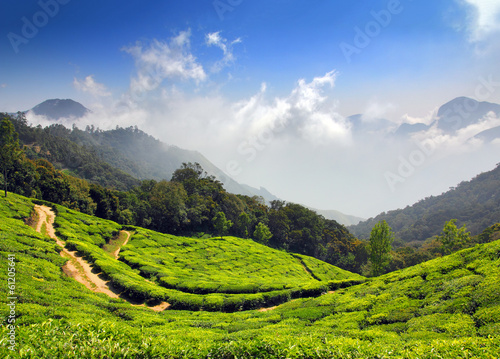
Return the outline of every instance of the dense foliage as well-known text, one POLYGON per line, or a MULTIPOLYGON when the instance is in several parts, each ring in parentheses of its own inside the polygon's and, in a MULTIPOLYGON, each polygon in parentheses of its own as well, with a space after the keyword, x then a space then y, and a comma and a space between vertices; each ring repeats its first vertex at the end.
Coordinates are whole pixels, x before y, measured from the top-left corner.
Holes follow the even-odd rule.
POLYGON ((495 224, 500 219, 500 164, 491 171, 480 174, 470 181, 460 183, 456 188, 452 188, 447 192, 437 196, 431 196, 411 206, 405 208, 382 213, 375 217, 348 228, 359 238, 368 239, 373 226, 382 220, 386 221, 395 233, 395 237, 402 243, 422 245, 422 242, 440 233, 445 222, 451 219, 456 219, 459 226, 465 225, 472 235, 477 235, 485 228, 495 224))
MULTIPOLYGON (((480 245, 403 270, 377 277, 366 282, 313 298, 296 299, 266 311, 236 311, 232 313, 167 309, 159 314, 145 307, 133 306, 121 299, 112 299, 103 294, 94 294, 60 270, 66 260, 60 256, 55 242, 24 224, 24 219, 31 216, 33 205, 32 200, 16 195, 0 198, 0 283, 7 283, 7 257, 15 256, 16 280, 16 331, 14 352, 8 349, 8 326, 0 327, 0 356, 7 358, 160 358, 383 358, 494 358, 500 356, 500 290, 497 283, 500 273, 500 241, 480 245)), ((58 231, 78 237, 83 230, 93 233, 85 239, 97 248, 122 226, 57 207, 58 231)), ((147 243, 146 234, 156 239, 155 243, 172 237, 137 228, 130 228, 142 233, 137 243, 147 243)), ((2 284, 0 315, 5 318, 10 314, 5 290, 2 284)), ((483 233, 488 239, 500 237, 500 227, 496 226, 483 233)), ((172 261, 169 268, 183 271, 183 264, 172 261)), ((130 250, 146 250, 149 246, 131 246, 130 250)), ((310 257, 298 256, 309 266, 310 257)), ((223 242, 212 238, 214 248, 223 242)), ((192 245, 208 243, 190 239, 192 245)), ((316 276, 322 275, 318 264, 316 276)), ((226 260, 227 265, 239 263, 226 260)))

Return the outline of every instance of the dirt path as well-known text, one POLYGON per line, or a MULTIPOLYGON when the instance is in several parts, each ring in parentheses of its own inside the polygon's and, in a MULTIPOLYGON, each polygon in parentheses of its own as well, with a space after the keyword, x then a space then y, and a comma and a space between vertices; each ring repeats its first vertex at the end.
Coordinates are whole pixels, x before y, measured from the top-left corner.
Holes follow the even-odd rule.
POLYGON ((55 231, 53 225, 55 218, 55 214, 49 207, 36 205, 35 208, 39 216, 39 221, 37 225, 36 230, 40 232, 45 222, 46 231, 48 236, 56 241, 56 242, 62 249, 61 256, 71 259, 63 266, 63 271, 71 276, 79 282, 85 285, 89 289, 95 292, 101 292, 113 298, 118 298, 119 294, 112 291, 109 287, 108 282, 102 279, 95 273, 89 263, 84 260, 80 257, 76 256, 76 251, 70 251, 65 248, 65 244, 55 235, 55 231))
POLYGON ((277 308, 277 306, 272 306, 274 307, 262 308, 261 308, 256 311, 261 312, 265 312, 273 310, 277 308))
MULTIPOLYGON (((98 273, 95 272, 91 265, 82 258, 77 256, 77 252, 66 249, 64 243, 55 235, 55 231, 53 225, 56 216, 50 207, 37 205, 34 208, 38 215, 38 222, 36 226, 36 231, 41 233, 44 223, 46 233, 50 238, 54 239, 61 248, 61 256, 70 259, 62 268, 64 273, 86 286, 91 291, 103 293, 112 298, 120 298, 120 293, 113 288, 109 281, 105 281, 99 277, 98 273)), ((156 306, 147 306, 148 308, 158 312, 168 308, 170 304, 163 302, 156 306)), ((131 234, 127 232, 128 236, 123 245, 127 243, 131 234)), ((116 259, 117 258, 120 248, 114 253, 116 259)), ((137 306, 146 306, 145 304, 130 304, 137 306)))
POLYGON ((126 245, 128 242, 131 236, 131 233, 127 231, 122 231, 122 232, 127 234, 127 238, 124 242, 113 254, 114 258, 117 259, 119 258, 119 253, 122 247, 126 245))

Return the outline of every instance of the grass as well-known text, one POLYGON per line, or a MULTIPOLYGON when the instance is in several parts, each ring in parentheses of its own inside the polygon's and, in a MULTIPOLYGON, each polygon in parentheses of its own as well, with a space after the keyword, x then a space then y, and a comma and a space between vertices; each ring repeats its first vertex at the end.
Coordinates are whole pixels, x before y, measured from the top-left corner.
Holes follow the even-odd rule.
MULTIPOLYGON (((9 194, 7 199, 0 200, 0 315, 5 318, 8 313, 5 289, 8 254, 14 254, 16 259, 16 351, 8 350, 6 325, 0 326, 0 357, 12 358, 266 358, 496 358, 500 356, 500 241, 484 244, 438 259, 372 279, 360 284, 338 289, 333 293, 311 298, 296 298, 265 312, 237 310, 233 313, 168 309, 159 314, 143 307, 134 307, 122 300, 91 292, 82 285, 64 275, 61 269, 66 260, 59 255, 55 242, 24 224, 23 219, 30 216, 33 205, 29 199, 9 194)), ((121 228, 117 224, 94 222, 73 212, 65 212, 61 206, 57 212, 70 226, 76 225, 75 232, 60 226, 75 241, 87 246, 99 256, 112 259, 97 243, 107 243, 95 237, 97 232, 106 237, 121 228), (80 237, 85 228, 83 219, 96 231, 87 238, 80 237)), ((126 263, 116 261, 117 268, 122 265, 143 280, 139 268, 131 269, 126 263)), ((302 275, 307 274, 299 261, 292 257, 302 275)), ((321 279, 320 265, 309 267, 321 279)), ((223 296, 229 294, 213 293, 204 296, 223 296)), ((183 293, 194 298, 202 295, 183 293)), ((267 292, 249 293, 263 296, 267 292)))
POLYGON ((117 237, 122 227, 114 222, 101 220, 57 205, 57 215, 55 221, 58 236, 64 239, 68 248, 79 252, 100 271, 126 296, 135 301, 166 301, 177 309, 220 311, 231 312, 277 305, 293 298, 317 296, 333 287, 348 286, 365 281, 365 277, 342 270, 311 257, 302 256, 298 257, 282 251, 274 250, 250 240, 232 237, 196 239, 163 234, 141 228, 128 228, 134 232, 127 245, 121 249, 119 260, 114 259, 112 253, 123 241, 117 237), (307 270, 303 261, 307 261, 307 270))
POLYGON ((328 280, 365 280, 361 276, 342 270, 308 256, 309 266, 308 271, 290 254, 261 245, 251 240, 232 237, 201 239, 196 239, 166 235, 139 228, 121 255, 124 261, 132 267, 139 269, 142 275, 156 280, 163 286, 197 294, 218 293, 238 294, 243 293, 257 293, 302 288, 309 286, 327 285, 328 280), (321 277, 319 281, 315 275, 316 270, 321 277))

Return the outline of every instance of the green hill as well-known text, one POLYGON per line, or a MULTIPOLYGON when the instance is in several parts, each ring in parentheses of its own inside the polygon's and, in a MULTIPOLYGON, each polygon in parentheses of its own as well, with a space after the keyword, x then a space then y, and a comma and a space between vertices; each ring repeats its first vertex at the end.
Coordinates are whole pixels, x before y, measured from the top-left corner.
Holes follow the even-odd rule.
POLYGON ((343 270, 311 257, 279 251, 257 243, 252 240, 232 237, 200 239, 195 239, 164 234, 137 227, 128 227, 133 233, 128 244, 121 249, 120 260, 113 259, 104 249, 105 245, 123 226, 55 205, 57 214, 55 221, 57 235, 66 242, 66 247, 76 250, 84 256, 110 280, 113 286, 135 301, 167 301, 174 308, 197 310, 202 309, 214 311, 234 311, 242 308, 252 309, 281 303, 295 297, 314 296, 335 288, 363 282, 364 277, 343 270))
MULTIPOLYGON (((59 255, 61 249, 49 235, 42 235, 26 224, 38 222, 32 200, 10 193, 8 198, 0 198, 0 313, 5 320, 0 329, 0 357, 29 358, 278 358, 494 358, 500 356, 500 241, 484 244, 415 266, 366 281, 361 277, 325 264, 310 257, 295 256, 232 237, 202 240, 164 235, 134 227, 124 228, 133 234, 131 240, 120 250, 120 260, 114 260, 110 247, 123 227, 115 223, 86 216, 56 205, 56 233, 70 249, 75 248, 90 262, 95 262, 94 272, 102 271, 101 277, 116 282, 122 298, 114 298, 88 289, 62 272, 68 260, 59 255), (245 310, 245 306, 262 303, 251 296, 264 296, 276 292, 289 291, 284 304, 262 310, 245 310), (173 306, 160 312, 152 310, 159 300, 170 300, 173 306), (315 285, 323 283, 336 290, 327 294, 317 294, 315 285), (236 304, 231 312, 221 312, 213 305, 236 304), (178 310, 183 307, 200 305, 196 310, 178 310), (13 276, 16 283, 7 286, 13 276)), ((41 229, 44 233, 50 225, 44 224, 41 229)))

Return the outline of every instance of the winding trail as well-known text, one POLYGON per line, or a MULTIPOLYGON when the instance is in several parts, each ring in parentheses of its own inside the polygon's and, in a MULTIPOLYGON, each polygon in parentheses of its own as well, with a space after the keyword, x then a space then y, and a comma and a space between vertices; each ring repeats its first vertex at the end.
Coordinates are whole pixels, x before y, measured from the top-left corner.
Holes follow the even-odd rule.
POLYGON ((128 242, 131 236, 131 233, 127 231, 122 231, 122 232, 127 234, 127 238, 121 246, 114 252, 113 253, 114 258, 117 259, 119 258, 119 253, 122 247, 126 245, 128 242))
MULTIPOLYGON (((45 230, 47 235, 56 241, 57 245, 61 247, 61 256, 69 259, 62 268, 63 272, 84 285, 91 291, 105 294, 112 298, 122 298, 134 306, 143 306, 155 311, 159 312, 167 309, 170 305, 165 302, 155 306, 146 306, 146 304, 136 304, 125 297, 120 296, 120 293, 112 285, 110 281, 106 281, 99 277, 99 273, 95 273, 91 265, 81 257, 77 256, 77 251, 70 251, 65 248, 65 243, 56 236, 54 228, 55 215, 51 208, 46 206, 36 205, 34 208, 38 216, 38 221, 36 225, 36 231, 41 233, 45 223, 45 230)), ((117 259, 119 254, 120 247, 113 254, 113 258, 117 259)), ((126 244, 130 238, 130 233, 126 232, 128 236, 126 240, 122 246, 126 244)))

